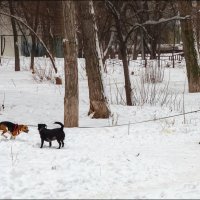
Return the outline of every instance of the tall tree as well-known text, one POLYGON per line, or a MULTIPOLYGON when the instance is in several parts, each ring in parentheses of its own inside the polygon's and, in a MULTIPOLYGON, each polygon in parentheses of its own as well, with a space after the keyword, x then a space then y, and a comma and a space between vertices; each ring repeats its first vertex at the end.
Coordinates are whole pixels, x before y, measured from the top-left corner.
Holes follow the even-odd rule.
POLYGON ((106 98, 104 93, 104 89, 102 81, 101 73, 103 66, 100 50, 99 42, 97 32, 97 26, 96 26, 94 10, 93 3, 92 1, 80 1, 76 3, 79 8, 79 16, 80 22, 83 41, 83 48, 86 64, 86 70, 88 78, 89 96, 90 102, 90 106, 88 114, 89 116, 92 112, 93 114, 93 118, 109 118, 110 111, 109 110, 107 104, 106 98))
POLYGON ((133 31, 133 29, 132 29, 128 31, 126 30, 130 27, 127 27, 127 22, 126 18, 128 10, 126 4, 127 6, 127 2, 125 1, 114 1, 106 0, 106 4, 109 12, 111 12, 113 16, 114 20, 114 26, 116 30, 117 37, 119 44, 119 51, 121 55, 123 66, 125 83, 126 101, 127 105, 133 105, 132 98, 132 91, 129 73, 129 66, 128 68, 129 63, 128 60, 127 43, 130 36, 133 31))
MULTIPOLYGON (((39 23, 39 15, 40 5, 40 1, 19 1, 19 4, 22 8, 23 14, 25 18, 27 23, 34 31, 35 32, 37 32, 37 30, 39 23)), ((34 73, 34 59, 36 52, 36 44, 37 40, 35 35, 32 32, 30 33, 32 42, 31 53, 31 57, 30 68, 34 73)))
MULTIPOLYGON (((13 31, 14 45, 15 62, 15 71, 20 71, 20 64, 19 49, 18 36, 16 23, 14 19, 15 18, 11 18, 11 23, 13 31)), ((14 2, 11 0, 9 2, 8 0, 10 12, 11 15, 15 15, 14 8, 14 4, 13 6, 14 2)))
MULTIPOLYGON (((190 19, 185 20, 181 20, 181 30, 183 45, 184 53, 186 62, 187 76, 188 78, 189 92, 200 92, 200 64, 198 48, 197 43, 196 34, 196 30, 193 24, 193 19, 194 18, 190 17, 190 19)), ((191 16, 192 13, 192 2, 189 0, 186 0, 182 1, 178 1, 178 3, 180 14, 182 17, 189 15, 191 16)))
POLYGON ((77 52, 76 35, 75 2, 73 1, 62 1, 63 11, 64 26, 63 27, 64 37, 63 41, 64 53, 65 77, 65 87, 64 108, 64 123, 65 127, 78 127, 79 109, 78 88, 78 75, 77 52))

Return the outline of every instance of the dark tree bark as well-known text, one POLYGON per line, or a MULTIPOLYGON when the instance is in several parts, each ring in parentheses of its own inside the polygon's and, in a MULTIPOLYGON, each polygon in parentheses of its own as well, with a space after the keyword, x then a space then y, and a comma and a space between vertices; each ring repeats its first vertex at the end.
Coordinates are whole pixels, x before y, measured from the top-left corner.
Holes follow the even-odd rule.
MULTIPOLYGON (((36 38, 34 34, 31 34, 32 42, 31 57, 30 69, 34 72, 34 60, 36 52, 36 42, 37 42, 36 38)), ((38 1, 36 5, 36 8, 35 19, 33 23, 33 29, 36 33, 37 31, 37 30, 39 22, 39 15, 40 1, 38 1)))
POLYGON ((34 61, 36 49, 36 37, 33 35, 31 35, 32 42, 31 53, 31 57, 30 68, 34 74, 34 61))
MULTIPOLYGON (((181 20, 181 29, 183 44, 184 53, 186 62, 187 76, 188 78, 189 92, 200 92, 200 65, 198 47, 197 49, 196 31, 194 28, 193 24, 192 19, 187 19, 189 20, 181 20)), ((179 9, 181 17, 182 16, 191 15, 192 11, 192 2, 189 0, 185 0, 183 1, 178 1, 179 9)))
POLYGON ((63 14, 64 24, 63 28, 64 36, 63 42, 64 52, 65 77, 65 87, 64 108, 64 126, 67 127, 78 127, 79 109, 78 88, 78 73, 77 54, 76 33, 76 29, 75 8, 75 2, 73 1, 64 1, 62 2, 63 10, 63 14))
POLYGON ((132 92, 130 80, 129 73, 128 60, 127 49, 125 44, 121 43, 120 44, 120 51, 122 59, 124 73, 125 83, 126 100, 128 106, 129 104, 129 106, 133 105, 132 98, 132 92))
MULTIPOLYGON (((39 17, 40 1, 35 2, 25 1, 27 2, 21 1, 23 2, 19 2, 21 7, 22 7, 22 10, 27 23, 34 31, 35 32, 37 32, 37 29, 39 21, 39 17)), ((36 49, 36 36, 32 33, 31 34, 30 33, 32 42, 31 49, 31 57, 30 68, 34 74, 34 61, 36 49)))
POLYGON ((96 26, 94 13, 91 12, 92 6, 92 1, 80 1, 76 3, 79 8, 79 17, 81 26, 81 30, 83 39, 83 47, 84 55, 86 63, 86 70, 88 78, 89 95, 90 103, 90 108, 88 114, 89 116, 92 112, 93 114, 93 118, 109 118, 110 111, 109 110, 107 104, 101 77, 101 61, 100 48, 98 42, 97 43, 98 38, 97 33, 95 29, 95 25, 96 26))
POLYGON ((117 2, 114 2, 108 1, 107 6, 109 10, 109 12, 111 12, 114 18, 114 20, 116 31, 117 37, 119 44, 119 50, 121 55, 121 59, 122 59, 124 73, 125 85, 126 101, 127 105, 133 105, 132 98, 132 92, 130 79, 129 72, 128 62, 127 45, 128 35, 124 33, 124 28, 125 30, 124 24, 122 20, 122 15, 123 11, 125 14, 125 10, 121 11, 120 10, 120 5, 123 6, 123 3, 122 5, 117 2), (124 39, 125 38, 127 39, 124 39))
MULTIPOLYGON (((14 45, 15 62, 15 71, 20 71, 20 60, 19 53, 19 49, 18 44, 19 46, 18 40, 18 36, 16 23, 14 19, 12 17, 11 19, 11 23, 13 31, 14 45)), ((9 3, 10 14, 13 15, 15 14, 14 11, 13 1, 12 0, 7 2, 9 3)))

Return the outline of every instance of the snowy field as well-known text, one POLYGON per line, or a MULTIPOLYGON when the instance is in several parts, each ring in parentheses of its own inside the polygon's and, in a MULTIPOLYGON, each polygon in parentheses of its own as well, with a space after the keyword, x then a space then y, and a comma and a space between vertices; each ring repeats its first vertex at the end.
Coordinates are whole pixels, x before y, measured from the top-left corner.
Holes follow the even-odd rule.
MULTIPOLYGON (((164 69, 164 81, 156 85, 161 88, 154 92, 159 93, 158 100, 166 97, 159 91, 167 92, 168 101, 157 101, 153 103, 142 103, 139 91, 139 78, 141 73, 140 60, 136 63, 130 63, 130 75, 132 84, 135 89, 137 106, 124 106, 122 95, 124 88, 123 70, 119 62, 108 61, 107 74, 103 74, 105 90, 109 100, 109 104, 112 114, 111 119, 91 119, 87 114, 89 107, 87 81, 83 60, 79 59, 79 94, 80 102, 79 106, 80 128, 65 128, 66 137, 65 142, 65 147, 59 150, 57 142, 53 142, 51 149, 46 142, 44 148, 40 149, 40 139, 37 127, 37 123, 46 123, 49 128, 59 127, 52 122, 59 121, 63 122, 63 110, 64 86, 58 86, 47 80, 41 81, 28 70, 29 59, 22 57, 21 62, 22 68, 21 72, 14 72, 14 60, 5 58, 0 67, 0 104, 5 104, 5 109, 0 108, 0 121, 8 120, 17 123, 29 124, 29 133, 22 133, 13 141, 0 136, 0 186, 0 199, 44 199, 91 198, 95 199, 116 198, 142 199, 147 198, 200 198, 200 147, 199 143, 200 139, 200 112, 153 121, 155 119, 200 109, 200 93, 189 94, 187 89, 186 72, 184 61, 177 63, 175 68, 169 67, 164 69), (149 122, 137 123, 146 120, 153 120, 149 122), (167 86, 166 90, 161 89, 167 86)), ((47 69, 49 64, 44 58, 37 58, 36 65, 41 69, 47 69)), ((57 64, 60 74, 63 78, 63 60, 59 59, 57 64)))

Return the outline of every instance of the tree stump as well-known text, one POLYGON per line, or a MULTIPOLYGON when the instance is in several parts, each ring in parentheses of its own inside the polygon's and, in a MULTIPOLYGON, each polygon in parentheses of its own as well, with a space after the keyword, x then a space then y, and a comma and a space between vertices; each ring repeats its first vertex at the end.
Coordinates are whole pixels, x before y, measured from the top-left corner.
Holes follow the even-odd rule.
POLYGON ((105 103, 106 102, 100 101, 91 101, 90 105, 90 109, 88 113, 88 115, 92 114, 93 113, 92 119, 93 118, 97 118, 95 119, 102 118, 109 118, 110 112, 105 103))

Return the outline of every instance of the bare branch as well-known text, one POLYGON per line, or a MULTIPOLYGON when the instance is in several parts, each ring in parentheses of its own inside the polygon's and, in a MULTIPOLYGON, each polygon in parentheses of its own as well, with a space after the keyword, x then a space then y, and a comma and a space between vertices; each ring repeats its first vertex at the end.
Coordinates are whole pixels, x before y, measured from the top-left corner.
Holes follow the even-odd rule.
POLYGON ((170 18, 162 18, 157 21, 151 20, 145 21, 147 22, 141 23, 142 24, 137 23, 131 28, 126 36, 125 41, 126 42, 128 41, 129 37, 132 33, 135 30, 140 27, 141 29, 142 27, 145 31, 146 33, 146 30, 144 26, 149 25, 156 25, 160 24, 165 23, 176 20, 182 20, 189 19, 192 17, 189 15, 184 16, 186 17, 182 17, 178 15, 170 18))
POLYGON ((24 22, 24 21, 17 17, 13 15, 7 13, 1 12, 0 11, 0 15, 3 15, 13 18, 17 21, 21 23, 33 33, 44 47, 47 52, 47 53, 49 56, 52 63, 53 67, 55 71, 55 73, 57 73, 57 69, 55 65, 54 59, 51 54, 47 47, 43 41, 31 27, 24 22))
MULTIPOLYGON (((176 16, 174 16, 170 18, 161 18, 157 21, 151 20, 149 20, 141 24, 140 25, 140 26, 151 25, 157 25, 163 23, 169 22, 175 20, 182 20, 189 19, 192 17, 189 15, 184 16, 186 17, 182 17, 178 15, 176 16)), ((137 27, 137 24, 136 25, 137 27)))

